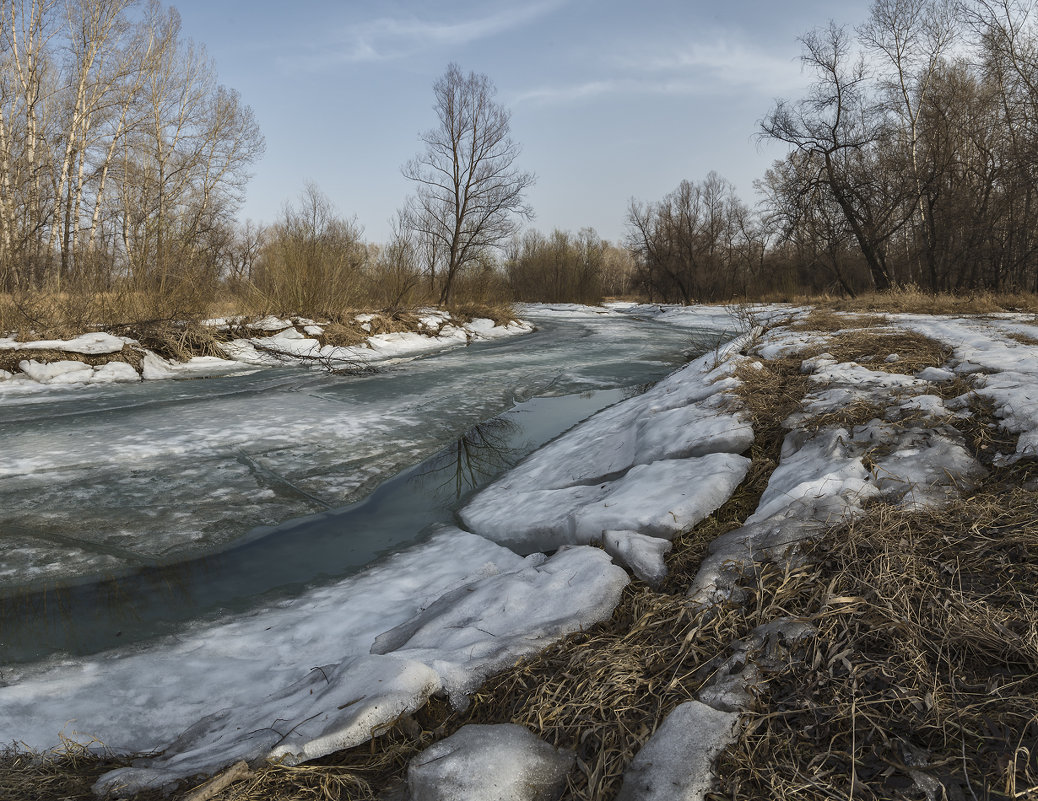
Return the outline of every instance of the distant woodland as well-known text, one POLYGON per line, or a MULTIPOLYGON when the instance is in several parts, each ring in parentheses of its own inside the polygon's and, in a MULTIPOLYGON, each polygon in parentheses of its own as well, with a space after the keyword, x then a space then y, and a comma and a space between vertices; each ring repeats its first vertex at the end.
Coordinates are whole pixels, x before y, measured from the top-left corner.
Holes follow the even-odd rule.
POLYGON ((762 200, 751 207, 719 173, 683 179, 662 199, 631 199, 624 242, 604 242, 593 230, 540 232, 528 226, 533 214, 524 197, 535 176, 520 169, 520 149, 490 79, 450 65, 433 86, 437 117, 402 170, 414 193, 402 201, 389 242, 374 243, 313 184, 288 201, 279 219, 262 225, 237 219, 251 169, 264 150, 263 138, 252 114, 234 90, 222 86, 204 49, 184 39, 178 13, 151 0, 11 0, 0 13, 0 292, 29 318, 39 298, 104 298, 112 308, 132 296, 137 314, 189 314, 223 298, 244 308, 326 315, 357 306, 400 308, 416 304, 521 300, 596 302, 609 295, 683 303, 818 293, 855 294, 911 286, 927 292, 1038 292, 1038 2, 1019 0, 875 0, 869 17, 854 28, 825 24, 801 37, 802 61, 812 80, 807 94, 763 108, 758 135, 789 147, 757 183, 762 200))

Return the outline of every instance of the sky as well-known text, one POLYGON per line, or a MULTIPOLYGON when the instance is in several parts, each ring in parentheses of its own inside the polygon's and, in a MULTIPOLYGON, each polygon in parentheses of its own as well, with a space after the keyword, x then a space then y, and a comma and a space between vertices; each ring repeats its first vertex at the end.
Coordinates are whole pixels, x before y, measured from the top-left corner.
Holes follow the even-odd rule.
POLYGON ((753 183, 785 150, 757 139, 758 123, 778 98, 799 98, 810 78, 800 70, 798 36, 831 20, 854 25, 867 18, 869 0, 757 0, 519 0, 293 0, 178 0, 184 36, 206 46, 221 82, 237 91, 254 112, 267 144, 265 154, 255 165, 241 217, 271 223, 308 182, 316 183, 343 217, 356 218, 369 242, 389 237, 391 218, 412 190, 399 168, 420 150, 419 134, 435 125, 432 85, 452 61, 466 72, 486 73, 498 88, 497 100, 511 111, 512 137, 523 146, 518 166, 538 177, 528 194, 538 230, 594 228, 605 240, 622 241, 629 202, 658 200, 684 180, 701 181, 712 169, 732 182, 745 203, 757 202, 753 183))

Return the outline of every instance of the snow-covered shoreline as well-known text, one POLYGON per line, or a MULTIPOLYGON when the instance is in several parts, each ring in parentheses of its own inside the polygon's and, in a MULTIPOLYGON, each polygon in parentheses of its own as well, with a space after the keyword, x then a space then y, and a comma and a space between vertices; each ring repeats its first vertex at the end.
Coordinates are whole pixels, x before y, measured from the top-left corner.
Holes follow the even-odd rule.
MULTIPOLYGON (((1004 429, 1019 436, 1015 452, 995 455, 995 464, 1038 456, 1038 325, 1033 315, 973 317, 888 315, 888 325, 870 329, 878 338, 908 330, 935 339, 952 353, 946 363, 898 373, 900 354, 876 352, 866 364, 842 361, 825 349, 841 333, 788 327, 808 310, 759 306, 746 319, 768 325, 692 362, 641 395, 611 407, 536 452, 478 495, 460 513, 466 529, 445 528, 420 551, 395 558, 399 584, 382 573, 366 574, 241 620, 188 631, 173 644, 12 674, 0 691, 0 719, 13 722, 0 737, 43 749, 55 746, 58 733, 128 752, 161 748, 163 754, 102 778, 97 790, 166 786, 198 773, 211 773, 238 759, 301 761, 358 743, 440 691, 460 705, 486 675, 564 635, 609 616, 629 578, 621 564, 641 579, 659 580, 669 539, 708 515, 729 498, 746 473, 753 434, 737 394, 746 371, 765 370, 772 359, 799 358, 810 387, 799 412, 790 418, 781 457, 756 510, 740 527, 715 541, 686 592, 702 613, 731 596, 738 571, 761 561, 786 559, 798 542, 861 510, 864 502, 879 498, 908 508, 940 502, 974 485, 986 471, 949 421, 969 414, 973 395, 987 399, 1004 429), (848 425, 811 423, 860 402, 882 413, 848 425), (955 377, 968 377, 973 387, 956 396, 945 389, 955 377), (251 653, 259 646, 268 654, 260 668, 251 653), (211 698, 220 698, 225 708, 213 713, 211 698), (351 598, 349 614, 342 614, 342 599, 351 598), (144 678, 158 670, 166 681, 144 678)), ((713 755, 732 733, 732 717, 747 703, 757 668, 744 669, 736 656, 723 666, 684 713, 702 724, 713 740, 700 746, 713 755)), ((691 327, 716 310, 626 306, 624 311, 691 327)), ((787 641, 811 634, 791 623, 781 630, 787 641)))
MULTIPOLYGON (((417 315, 416 330, 368 334, 363 342, 345 347, 320 342, 326 326, 305 318, 280 318, 269 315, 249 323, 215 318, 204 323, 215 330, 228 330, 232 321, 236 328, 251 329, 252 335, 217 343, 227 357, 198 356, 179 362, 161 357, 131 338, 102 332, 85 333, 71 339, 18 341, 12 336, 0 337, 0 352, 16 352, 20 357, 17 372, 0 369, 0 394, 33 392, 45 387, 69 387, 166 379, 211 377, 288 364, 317 365, 333 370, 386 364, 476 342, 529 333, 534 327, 524 320, 501 325, 483 317, 461 322, 442 309, 423 309, 417 315), (42 352, 97 357, 98 365, 71 358, 34 359, 42 352), (128 350, 139 367, 120 357, 128 350)), ((371 331, 372 314, 359 314, 355 320, 361 330, 371 331)))

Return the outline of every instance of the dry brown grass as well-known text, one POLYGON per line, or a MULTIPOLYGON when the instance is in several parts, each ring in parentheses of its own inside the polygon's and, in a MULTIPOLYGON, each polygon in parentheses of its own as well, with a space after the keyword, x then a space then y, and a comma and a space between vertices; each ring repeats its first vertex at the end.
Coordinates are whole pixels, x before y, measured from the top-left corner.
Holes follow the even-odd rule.
POLYGON ((514 307, 510 304, 497 302, 462 302, 450 305, 448 309, 453 316, 462 322, 470 322, 476 318, 490 319, 497 325, 507 325, 518 320, 514 307))
POLYGON ((806 349, 799 354, 801 358, 810 358, 827 351, 839 362, 856 362, 871 369, 887 372, 912 375, 927 367, 939 367, 946 363, 952 354, 952 350, 938 341, 915 332, 899 330, 876 330, 863 329, 842 332, 828 338, 825 344, 806 349), (886 358, 896 353, 899 359, 888 363, 886 358))
POLYGON ((870 292, 851 298, 816 297, 805 299, 809 304, 838 311, 932 314, 980 314, 1006 312, 1038 312, 1038 295, 1027 293, 1000 293, 981 291, 956 294, 948 293, 932 293, 908 285, 885 292, 870 292))
POLYGON ((1038 493, 1017 489, 1009 493, 986 491, 943 507, 911 512, 880 506, 827 534, 808 557, 814 566, 794 583, 780 579, 774 568, 764 581, 748 582, 747 590, 768 596, 763 602, 816 624, 818 632, 762 689, 757 709, 746 716, 743 735, 721 758, 722 791, 713 798, 884 799, 951 798, 1038 798, 1038 607, 1032 590, 1038 580, 1038 493))
POLYGON ((102 365, 111 362, 125 362, 140 371, 143 358, 143 352, 125 344, 120 352, 106 354, 83 354, 47 349, 17 350, 0 350, 0 370, 5 370, 9 372, 16 372, 20 371, 19 363, 24 360, 33 360, 46 363, 63 360, 68 361, 77 361, 95 366, 102 365))
POLYGON ((406 332, 414 332, 419 330, 420 315, 410 311, 392 310, 377 312, 367 312, 372 318, 362 323, 355 319, 356 315, 361 314, 361 310, 350 310, 339 315, 324 327, 324 333, 318 337, 322 345, 330 345, 340 347, 352 346, 363 344, 370 335, 406 332))
POLYGON ((788 326, 793 330, 805 331, 834 332, 852 328, 857 329, 884 326, 889 324, 889 319, 881 315, 846 312, 839 312, 832 309, 821 307, 815 307, 807 315, 788 326))
POLYGON ((984 314, 1004 312, 1038 312, 1038 295, 1030 293, 1001 293, 978 290, 956 293, 927 291, 909 284, 882 292, 863 292, 853 298, 843 295, 802 293, 797 291, 763 293, 745 298, 746 302, 783 303, 814 306, 821 310, 863 313, 965 314, 984 314))
POLYGON ((1005 336, 1019 343, 1032 346, 1038 345, 1038 338, 1035 337, 1022 332, 1006 332, 1005 336))
POLYGON ((99 757, 77 744, 67 742, 64 748, 45 757, 20 750, 0 750, 0 800, 9 801, 97 801, 90 788, 103 772, 123 766, 125 762, 99 757))

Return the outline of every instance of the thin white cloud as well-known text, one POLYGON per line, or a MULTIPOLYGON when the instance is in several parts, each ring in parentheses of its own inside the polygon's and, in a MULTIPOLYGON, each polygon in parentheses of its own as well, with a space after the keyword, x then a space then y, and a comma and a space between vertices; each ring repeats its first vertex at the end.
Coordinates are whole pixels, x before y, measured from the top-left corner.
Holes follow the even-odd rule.
POLYGON ((631 68, 653 72, 708 77, 717 85, 754 90, 764 94, 782 94, 802 87, 804 82, 799 59, 786 54, 778 55, 740 40, 724 37, 719 37, 709 41, 697 41, 656 54, 624 59, 625 65, 631 68))
POLYGON ((424 18, 414 15, 375 18, 349 27, 331 41, 305 56, 292 60, 298 66, 319 69, 336 64, 394 60, 435 47, 463 45, 504 33, 532 22, 564 5, 569 0, 542 0, 523 5, 517 4, 477 18, 448 21, 424 18))
POLYGON ((731 38, 721 36, 709 41, 693 42, 680 47, 646 47, 617 56, 601 67, 604 77, 583 82, 536 87, 517 93, 509 100, 513 103, 559 104, 606 96, 631 95, 707 95, 730 92, 748 92, 770 97, 798 93, 806 83, 798 59, 778 55, 731 38))
POLYGON ((527 103, 546 105, 568 103, 608 96, 689 96, 715 93, 720 90, 716 82, 687 78, 660 78, 638 77, 596 81, 534 88, 514 94, 508 101, 512 106, 527 103))

